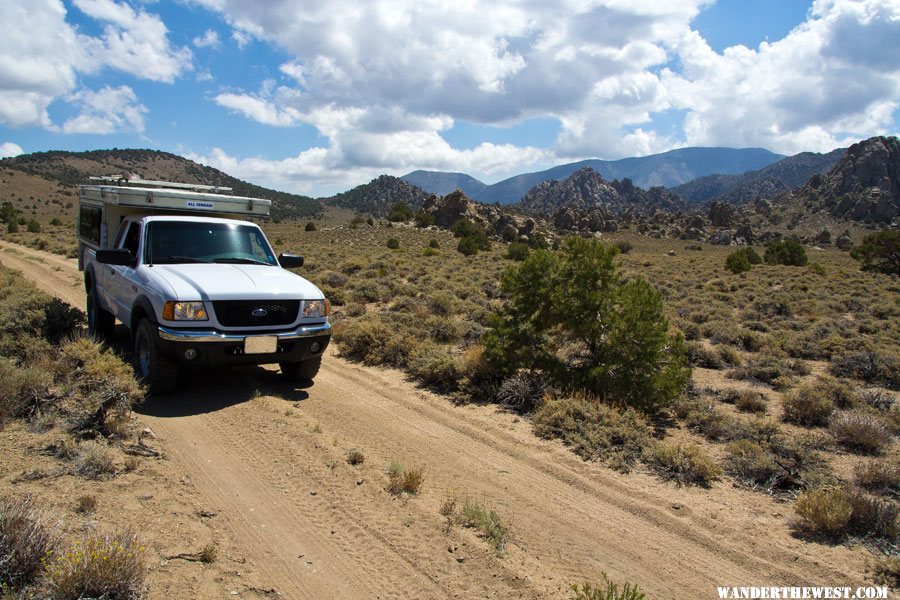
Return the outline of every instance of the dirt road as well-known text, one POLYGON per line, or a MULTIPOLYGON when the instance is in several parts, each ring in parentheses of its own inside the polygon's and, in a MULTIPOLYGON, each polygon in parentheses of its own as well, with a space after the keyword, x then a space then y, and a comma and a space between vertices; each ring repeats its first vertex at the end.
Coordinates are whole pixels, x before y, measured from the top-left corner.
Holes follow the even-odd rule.
MULTIPOLYGON (((148 401, 140 410, 140 418, 155 431, 169 458, 181 466, 208 503, 218 509, 217 531, 242 549, 249 570, 286 598, 530 598, 567 597, 570 583, 598 580, 604 571, 614 580, 637 582, 651 599, 715 599, 717 585, 855 585, 864 583, 864 552, 804 542, 789 535, 790 505, 722 483, 709 490, 678 488, 641 472, 624 476, 578 459, 562 446, 535 438, 527 421, 489 406, 454 406, 445 398, 418 389, 396 371, 364 367, 342 360, 331 351, 314 386, 302 391, 283 383, 274 368, 250 368, 194 376, 173 396, 148 401), (469 530, 447 529, 439 509, 448 494, 473 497, 493 507, 512 530, 508 552, 499 556, 469 530), (396 499, 385 491, 384 466, 392 460, 425 467, 423 491, 419 497, 396 499), (345 460, 348 448, 362 448, 366 462, 353 468, 345 460)), ((0 242, 0 261, 67 302, 82 307, 83 295, 75 261, 0 242)))

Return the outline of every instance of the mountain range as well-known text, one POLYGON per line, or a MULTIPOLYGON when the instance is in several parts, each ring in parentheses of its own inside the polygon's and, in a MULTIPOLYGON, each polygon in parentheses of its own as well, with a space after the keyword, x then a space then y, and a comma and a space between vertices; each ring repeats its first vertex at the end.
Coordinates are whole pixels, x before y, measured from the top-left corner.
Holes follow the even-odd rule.
POLYGON ((590 168, 607 180, 631 180, 635 185, 646 189, 657 186, 674 187, 702 176, 716 174, 739 174, 760 169, 786 158, 761 148, 710 148, 693 147, 677 149, 662 153, 643 157, 633 157, 612 161, 592 159, 561 165, 543 171, 518 175, 491 185, 487 185, 465 174, 428 171, 415 171, 400 178, 429 192, 441 195, 458 188, 472 198, 485 203, 511 204, 519 201, 529 190, 542 181, 551 180, 563 180, 582 168, 590 168))

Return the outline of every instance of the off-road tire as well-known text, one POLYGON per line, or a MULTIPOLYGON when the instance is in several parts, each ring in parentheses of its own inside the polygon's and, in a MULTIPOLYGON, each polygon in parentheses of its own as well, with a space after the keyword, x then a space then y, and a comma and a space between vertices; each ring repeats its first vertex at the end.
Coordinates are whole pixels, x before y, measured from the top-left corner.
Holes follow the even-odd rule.
POLYGON ((87 293, 86 305, 88 333, 92 336, 103 342, 109 342, 113 337, 115 325, 115 318, 113 314, 100 306, 95 286, 92 282, 87 293))
POLYGON ((148 320, 142 319, 136 329, 134 337, 134 355, 135 369, 139 379, 144 384, 151 395, 157 395, 166 394, 174 390, 177 382, 178 372, 178 366, 162 355, 159 349, 155 330, 153 324, 148 320))
POLYGON ((311 382, 317 374, 320 368, 322 360, 321 356, 298 362, 283 362, 279 364, 282 373, 289 381, 306 382, 311 382))

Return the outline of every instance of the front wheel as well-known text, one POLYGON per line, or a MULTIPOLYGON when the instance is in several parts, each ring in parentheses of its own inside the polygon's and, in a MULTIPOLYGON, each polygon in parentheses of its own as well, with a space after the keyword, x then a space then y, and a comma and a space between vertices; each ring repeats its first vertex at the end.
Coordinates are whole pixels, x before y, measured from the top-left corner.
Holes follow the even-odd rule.
POLYGON ((112 339, 115 325, 115 318, 113 314, 100 306, 95 286, 91 284, 88 289, 86 302, 87 314, 88 333, 101 341, 107 342, 112 339))
POLYGON ((279 364, 282 373, 289 381, 306 382, 311 382, 317 374, 321 366, 322 356, 298 362, 283 362, 279 364))
POLYGON ((134 358, 138 376, 147 388, 150 394, 156 395, 169 393, 175 388, 178 374, 178 366, 160 353, 154 326, 145 318, 139 323, 134 338, 134 358))

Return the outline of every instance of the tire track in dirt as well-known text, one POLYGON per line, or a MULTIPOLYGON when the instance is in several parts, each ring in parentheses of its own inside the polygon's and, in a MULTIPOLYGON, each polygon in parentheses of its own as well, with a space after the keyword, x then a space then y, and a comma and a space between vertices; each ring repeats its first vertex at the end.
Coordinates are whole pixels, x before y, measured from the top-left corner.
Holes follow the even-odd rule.
MULTIPOLYGON (((641 473, 624 476, 582 461, 556 443, 535 439, 527 422, 488 406, 458 407, 405 381, 400 372, 359 366, 329 354, 314 385, 306 391, 289 387, 272 368, 250 368, 192 378, 175 396, 150 400, 141 412, 174 460, 181 464, 205 496, 222 507, 220 527, 244 548, 248 562, 285 597, 567 597, 569 583, 598 579, 602 570, 615 579, 637 582, 653 598, 714 598, 716 585, 798 585, 863 584, 863 555, 848 548, 810 544, 791 537, 784 525, 791 507, 761 495, 720 484, 710 491, 678 488, 641 473), (445 534, 439 508, 449 489, 484 501, 513 527, 509 552, 500 559, 470 532, 455 529, 445 534), (426 466, 426 481, 421 497, 400 501, 385 493, 383 466, 392 459, 426 466), (366 463, 356 469, 344 463, 345 449, 355 446, 365 449, 366 463)), ((0 243, 0 262, 21 270, 41 287, 80 307, 84 300, 74 261, 25 248, 0 243)))

